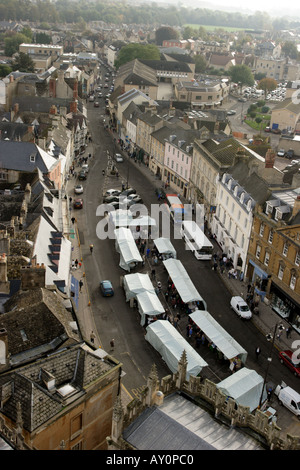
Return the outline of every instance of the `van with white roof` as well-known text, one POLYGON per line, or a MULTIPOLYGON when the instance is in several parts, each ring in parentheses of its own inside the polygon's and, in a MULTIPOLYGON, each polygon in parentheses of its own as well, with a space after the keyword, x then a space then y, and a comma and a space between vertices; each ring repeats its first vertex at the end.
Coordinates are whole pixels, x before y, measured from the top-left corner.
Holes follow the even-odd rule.
POLYGON ((283 383, 282 384, 277 386, 274 392, 278 399, 279 403, 287 408, 293 413, 300 419, 300 394, 294 390, 290 387, 283 383))

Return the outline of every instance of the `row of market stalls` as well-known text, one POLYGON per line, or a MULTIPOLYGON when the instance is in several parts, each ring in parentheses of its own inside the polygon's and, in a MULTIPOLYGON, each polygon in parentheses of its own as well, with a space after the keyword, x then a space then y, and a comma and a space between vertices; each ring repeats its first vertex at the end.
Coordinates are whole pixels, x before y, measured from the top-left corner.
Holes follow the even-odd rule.
MULTIPOLYGON (((169 239, 161 237, 154 240, 154 244, 163 262, 164 266, 182 301, 190 306, 192 312, 189 316, 194 323, 211 344, 229 361, 229 367, 234 361, 239 360, 243 367, 218 384, 217 387, 226 395, 235 399, 237 403, 248 406, 251 411, 258 407, 263 385, 263 378, 254 371, 244 367, 247 359, 247 353, 218 323, 208 312, 206 303, 195 287, 181 262, 177 258, 176 251, 169 239)), ((158 296, 148 274, 136 273, 130 273, 123 276, 123 284, 126 300, 132 306, 136 303, 141 319, 142 327, 147 323, 145 339, 157 350, 172 372, 176 373, 183 351, 186 352, 188 364, 187 371, 187 381, 190 375, 197 376, 208 364, 169 321, 159 319, 153 322, 151 320, 165 313, 165 309, 158 296)), ((130 211, 114 211, 109 214, 114 227, 116 249, 120 256, 120 267, 128 272, 139 263, 143 261, 136 244, 136 227, 154 223, 151 218, 145 217, 133 219, 130 211)), ((267 399, 265 390, 262 399, 267 399)))

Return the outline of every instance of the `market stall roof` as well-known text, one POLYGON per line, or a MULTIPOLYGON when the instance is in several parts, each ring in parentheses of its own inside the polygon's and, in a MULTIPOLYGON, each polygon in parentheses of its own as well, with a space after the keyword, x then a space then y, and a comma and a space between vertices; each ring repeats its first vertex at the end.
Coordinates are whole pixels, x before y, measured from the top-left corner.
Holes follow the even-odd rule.
POLYGON ((139 217, 135 218, 130 222, 129 226, 155 226, 156 224, 156 222, 154 218, 152 218, 149 216, 144 215, 144 216, 139 217))
POLYGON ((201 372, 202 368, 208 365, 204 360, 168 320, 157 320, 145 328, 147 332, 145 338, 160 354, 172 372, 175 373, 178 368, 178 362, 181 358, 184 350, 186 352, 187 360, 187 371, 186 378, 188 379, 190 375, 196 376, 201 372))
POLYGON ((228 359, 232 359, 238 356, 244 364, 247 358, 247 354, 246 350, 239 345, 226 331, 207 311, 201 311, 197 310, 190 314, 189 316, 206 336, 208 338, 209 338, 224 355, 228 359))
POLYGON ((130 272, 131 265, 138 262, 142 262, 142 259, 137 247, 134 239, 130 229, 123 227, 114 230, 115 238, 115 243, 116 249, 120 254, 120 267, 130 272))
POLYGON ((158 297, 156 293, 146 291, 137 295, 136 298, 138 305, 139 312, 141 315, 141 324, 144 325, 145 323, 145 317, 146 315, 150 316, 154 316, 162 314, 165 310, 158 297))
POLYGON ((171 257, 176 258, 177 254, 175 249, 173 245, 170 240, 170 239, 162 237, 155 239, 154 242, 155 245, 160 254, 163 254, 173 256, 171 257))
POLYGON ((133 217, 132 213, 128 210, 118 209, 119 210, 111 211, 109 214, 109 219, 115 228, 122 227, 128 227, 133 218, 133 217))
POLYGON ((148 274, 136 273, 131 273, 133 274, 128 274, 124 276, 124 286, 126 301, 128 301, 132 298, 135 298, 137 294, 147 291, 155 294, 155 290, 148 274))
POLYGON ((206 309, 206 304, 192 282, 180 260, 170 258, 170 259, 163 261, 165 267, 168 273, 174 284, 177 291, 181 298, 184 303, 195 302, 199 301, 204 303, 206 309))
MULTIPOLYGON (((239 404, 249 407, 251 412, 259 406, 260 398, 263 386, 264 386, 264 379, 255 371, 244 367, 219 383, 217 386, 223 393, 232 398, 239 404)), ((267 398, 266 390, 264 390, 263 401, 267 398)))

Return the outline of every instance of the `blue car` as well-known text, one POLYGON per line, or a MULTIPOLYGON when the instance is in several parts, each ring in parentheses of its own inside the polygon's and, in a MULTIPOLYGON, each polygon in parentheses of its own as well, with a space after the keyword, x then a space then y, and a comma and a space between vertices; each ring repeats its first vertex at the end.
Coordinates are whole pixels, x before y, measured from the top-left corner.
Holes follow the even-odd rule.
POLYGON ((113 286, 109 280, 105 280, 100 282, 100 288, 103 296, 105 297, 109 296, 113 296, 114 294, 113 286))

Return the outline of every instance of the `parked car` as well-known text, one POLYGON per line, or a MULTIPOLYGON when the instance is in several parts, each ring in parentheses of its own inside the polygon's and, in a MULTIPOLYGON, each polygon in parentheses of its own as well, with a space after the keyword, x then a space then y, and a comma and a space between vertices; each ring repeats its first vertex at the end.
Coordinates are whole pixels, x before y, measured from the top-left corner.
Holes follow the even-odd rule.
POLYGON ((103 198, 103 202, 106 203, 119 202, 119 196, 109 195, 111 196, 104 196, 103 198))
POLYGON ((227 113, 227 115, 235 115, 236 113, 236 111, 234 110, 228 110, 227 113))
POLYGON ((99 107, 99 102, 97 101, 94 102, 94 107, 99 107))
POLYGON ((241 102, 246 102, 247 100, 247 98, 245 97, 242 97, 238 98, 238 101, 241 102))
POLYGON ((117 163, 119 163, 123 162, 123 158, 121 154, 118 153, 115 155, 115 159, 117 163))
POLYGON ((300 419, 300 394, 291 388, 282 383, 282 385, 278 385, 275 390, 274 393, 277 397, 280 405, 284 406, 290 410, 293 413, 300 419))
POLYGON ((82 194, 83 192, 83 186, 81 185, 76 185, 74 189, 75 194, 82 194))
POLYGON ((294 157, 294 150, 292 149, 290 149, 286 152, 285 157, 289 159, 293 159, 294 157))
POLYGON ((81 180, 86 180, 87 176, 87 173, 86 172, 82 170, 82 172, 81 170, 78 176, 78 179, 81 180))
POLYGON ((271 128, 268 126, 266 126, 264 130, 266 132, 271 132, 271 128))
POLYGON ((281 134, 281 130, 277 128, 273 128, 275 129, 271 129, 271 132, 275 134, 281 134))
POLYGON ((128 188, 128 189, 123 190, 121 194, 123 196, 127 196, 127 197, 132 194, 136 194, 136 190, 132 188, 128 188))
POLYGON ((293 358, 293 352, 289 350, 283 350, 285 351, 280 351, 279 354, 280 362, 285 365, 293 372, 295 376, 300 377, 300 361, 297 363, 293 358))
POLYGON ((234 296, 231 298, 230 305, 231 307, 241 318, 246 319, 251 319, 252 315, 252 313, 248 305, 242 297, 238 296, 234 296))
POLYGON ((81 199, 76 199, 73 204, 74 209, 82 209, 83 207, 83 200, 81 199))
POLYGON ((89 98, 89 102, 94 102, 95 98, 94 95, 91 95, 89 98))
POLYGON ((82 168, 81 171, 85 171, 83 172, 87 173, 89 172, 89 166, 87 164, 83 164, 81 168, 82 168))
POLYGON ((110 189, 106 191, 104 195, 105 196, 113 196, 111 195, 117 196, 121 194, 121 191, 116 189, 110 189))
POLYGON ((114 295, 114 292, 112 284, 109 280, 104 280, 100 282, 100 289, 104 297, 109 297, 114 295))
POLYGON ((285 150, 283 149, 279 149, 278 153, 277 151, 277 156, 282 157, 284 157, 285 153, 285 150))
POLYGON ((138 195, 134 194, 129 194, 125 200, 125 201, 128 205, 137 204, 142 204, 143 202, 142 198, 138 195))

